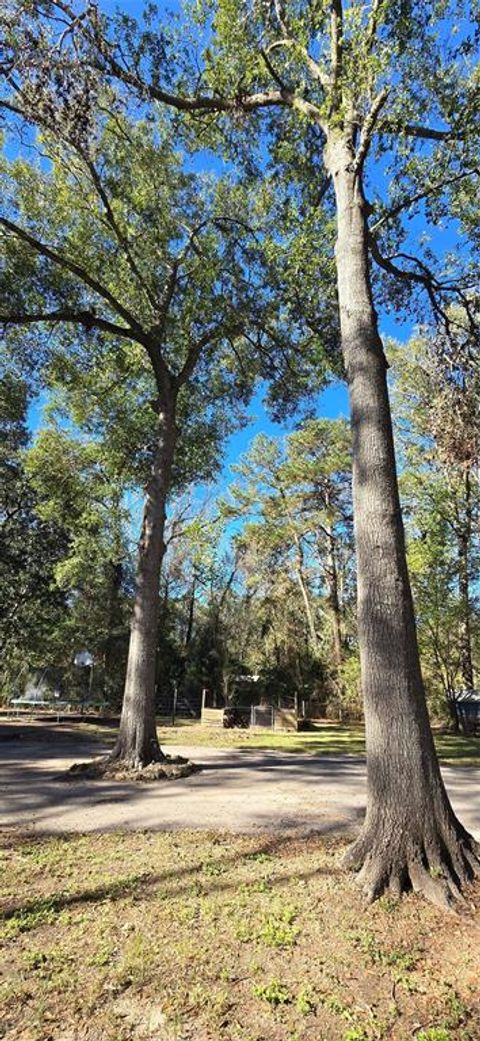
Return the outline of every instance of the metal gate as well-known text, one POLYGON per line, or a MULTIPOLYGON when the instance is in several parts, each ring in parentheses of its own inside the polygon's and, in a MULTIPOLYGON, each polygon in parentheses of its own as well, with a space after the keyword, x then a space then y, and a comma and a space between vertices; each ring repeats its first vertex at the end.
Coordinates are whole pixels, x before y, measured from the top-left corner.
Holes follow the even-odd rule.
POLYGON ((251 711, 251 726, 272 729, 274 725, 274 709, 270 706, 252 706, 251 711))

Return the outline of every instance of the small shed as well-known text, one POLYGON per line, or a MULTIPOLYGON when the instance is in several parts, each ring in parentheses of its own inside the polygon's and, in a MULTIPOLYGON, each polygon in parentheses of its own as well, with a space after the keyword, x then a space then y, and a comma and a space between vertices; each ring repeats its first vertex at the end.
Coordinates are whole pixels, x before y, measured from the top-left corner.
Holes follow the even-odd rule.
POLYGON ((476 690, 467 690, 455 693, 454 698, 454 702, 458 720, 461 730, 466 734, 480 736, 480 691, 476 690))

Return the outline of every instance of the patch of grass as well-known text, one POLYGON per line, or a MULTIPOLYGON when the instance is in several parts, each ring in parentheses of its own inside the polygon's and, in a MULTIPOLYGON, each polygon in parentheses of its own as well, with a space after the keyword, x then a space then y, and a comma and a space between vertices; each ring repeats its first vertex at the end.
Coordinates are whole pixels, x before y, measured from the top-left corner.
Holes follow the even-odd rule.
POLYGON ((297 995, 296 1002, 296 1007, 302 1016, 307 1016, 315 1012, 317 1006, 311 985, 303 985, 300 989, 297 995))
POLYGON ((288 987, 283 984, 278 979, 274 978, 267 984, 256 984, 253 988, 253 993, 255 997, 260 998, 273 1006, 290 1003, 292 999, 288 987))
MULTIPOLYGON (((191 1034, 199 1041, 396 1041, 446 1041, 477 1041, 480 1036, 480 1016, 477 999, 480 916, 466 911, 452 921, 411 896, 396 903, 393 911, 388 902, 365 910, 349 878, 336 867, 346 840, 184 832, 129 833, 46 838, 6 835, 1 879, 4 932, 0 955, 3 1036, 34 1041, 63 1041, 81 1037, 88 1041, 142 1041, 161 1037, 173 1041, 191 1034)), ((468 900, 480 899, 480 890, 472 890, 468 900)))
MULTIPOLYGON (((183 721, 175 727, 159 726, 159 737, 162 744, 194 745, 254 751, 264 749, 278 750, 295 753, 303 752, 318 755, 346 754, 357 756, 365 756, 365 734, 363 724, 319 724, 312 730, 300 732, 269 732, 257 730, 217 729, 205 728, 195 721, 183 721)), ((439 758, 446 763, 457 763, 461 765, 480 765, 480 738, 452 734, 436 730, 434 737, 439 758)))
POLYGON ((294 924, 296 913, 294 909, 286 908, 279 913, 268 916, 258 933, 258 937, 266 946, 274 948, 286 948, 294 946, 300 931, 298 926, 294 924))
POLYGON ((144 873, 113 880, 93 890, 64 891, 31 901, 22 906, 0 912, 0 922, 4 920, 0 927, 0 940, 12 938, 20 933, 27 932, 45 924, 51 924, 57 919, 64 924, 69 922, 70 918, 68 908, 78 903, 93 902, 109 900, 132 892, 150 876, 144 873))
POLYGON ((54 898, 49 898, 39 902, 31 907, 20 908, 10 916, 0 929, 0 939, 9 939, 14 937, 21 933, 29 931, 36 928, 41 925, 53 923, 58 915, 58 901, 54 898))
POLYGON ((268 731, 251 729, 218 729, 206 728, 195 722, 187 722, 174 728, 159 728, 159 739, 164 744, 194 745, 255 751, 265 749, 281 750, 287 752, 303 752, 317 754, 332 754, 339 753, 357 755, 364 755, 365 751, 364 727, 360 725, 343 726, 334 724, 320 726, 311 731, 295 732, 268 731))
MULTIPOLYGON (((168 719, 159 717, 158 722, 158 734, 162 745, 174 744, 178 745, 229 748, 246 751, 273 750, 296 753, 308 753, 318 755, 346 754, 356 756, 365 756, 365 735, 363 723, 344 724, 330 723, 319 723, 312 730, 297 732, 274 732, 251 729, 221 729, 202 727, 197 720, 179 720, 173 728, 168 719)), ((480 765, 480 737, 451 734, 435 728, 434 739, 440 760, 445 763, 464 765, 480 765)), ((81 736, 107 746, 114 743, 116 728, 114 724, 98 722, 60 724, 58 728, 62 735, 81 736)))
POLYGON ((342 1041, 369 1041, 369 1036, 363 1028, 351 1027, 343 1036, 342 1041))
POLYGON ((422 1030, 416 1034, 416 1041, 452 1041, 452 1036, 447 1029, 434 1027, 426 1030, 422 1030))

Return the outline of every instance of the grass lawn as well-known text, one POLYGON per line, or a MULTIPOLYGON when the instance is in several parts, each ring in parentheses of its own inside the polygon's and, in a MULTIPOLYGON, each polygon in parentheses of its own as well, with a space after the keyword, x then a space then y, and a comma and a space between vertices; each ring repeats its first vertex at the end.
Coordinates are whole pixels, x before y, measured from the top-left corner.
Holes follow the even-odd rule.
MULTIPOLYGON (((1 1037, 14 1041, 281 1041, 477 1041, 480 1036, 479 976, 480 962, 480 915, 469 908, 459 916, 445 916, 410 895, 397 904, 388 898, 365 910, 350 880, 337 867, 344 840, 330 840, 156 832, 39 838, 11 834, 4 836, 2 874, 1 1037)), ((471 895, 480 908, 480 892, 471 895)))
MULTIPOLYGON (((365 752, 364 726, 360 724, 321 724, 313 731, 297 732, 276 732, 246 729, 222 729, 202 727, 197 721, 181 721, 174 727, 159 720, 158 732, 161 744, 193 745, 244 750, 275 749, 288 752, 331 755, 338 753, 363 756, 365 752)), ((449 734, 437 730, 434 734, 437 751, 442 762, 452 764, 480 766, 480 738, 449 734)), ((103 740, 112 738, 112 728, 94 724, 77 724, 75 728, 103 740)))
MULTIPOLYGON (((276 732, 248 730, 206 728, 194 723, 186 723, 177 727, 160 727, 159 734, 163 744, 174 743, 209 745, 215 747, 242 749, 276 749, 293 752, 303 752, 326 755, 340 753, 354 755, 365 755, 365 738, 363 725, 358 724, 344 725, 336 724, 319 726, 313 731, 297 732, 276 732)), ((466 765, 480 765, 480 738, 436 732, 435 741, 440 759, 444 762, 457 762, 466 765)))

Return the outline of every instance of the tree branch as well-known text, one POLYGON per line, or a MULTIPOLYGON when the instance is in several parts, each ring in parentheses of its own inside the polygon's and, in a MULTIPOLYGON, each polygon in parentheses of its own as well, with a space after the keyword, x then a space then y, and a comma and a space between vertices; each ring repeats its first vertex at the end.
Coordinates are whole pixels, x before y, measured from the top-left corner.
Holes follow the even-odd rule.
POLYGON ((365 160, 367 156, 377 120, 381 110, 387 100, 389 92, 389 87, 384 87, 373 101, 370 110, 365 119, 361 130, 360 139, 354 162, 355 169, 357 173, 361 173, 365 160))
POLYGON ((445 305, 441 302, 442 294, 449 294, 457 298, 463 306, 468 323, 471 336, 478 337, 478 331, 471 301, 468 296, 464 286, 452 281, 442 282, 433 274, 425 263, 419 258, 403 252, 398 252, 392 257, 383 256, 373 235, 369 235, 369 244, 372 255, 377 264, 390 274, 404 281, 417 284, 425 289, 429 298, 433 313, 440 319, 445 328, 447 335, 450 335, 452 325, 460 324, 448 314, 445 305), (419 270, 413 270, 400 267, 392 261, 397 258, 403 258, 415 264, 419 270))
POLYGON ((176 378, 177 385, 182 386, 189 378, 193 372, 203 349, 210 343, 224 335, 231 337, 237 335, 243 331, 243 327, 239 325, 235 326, 228 326, 224 322, 220 322, 215 326, 207 331, 194 343, 190 347, 188 351, 186 360, 182 368, 176 378))
POLYGON ((328 78, 321 66, 316 62, 307 49, 296 39, 288 22, 284 4, 278 0, 274 0, 274 6, 276 18, 279 26, 284 36, 283 40, 276 41, 269 45, 267 53, 271 50, 282 46, 294 49, 301 55, 314 78, 325 88, 329 85, 328 78))
POLYGON ((126 326, 119 326, 97 315, 94 311, 83 310, 77 311, 69 308, 66 308, 51 312, 39 312, 27 314, 22 312, 5 314, 0 311, 0 323, 6 325, 23 325, 41 323, 71 323, 83 325, 87 329, 98 328, 117 336, 132 338, 131 330, 126 326))
POLYGON ((421 139, 441 141, 449 140, 462 139, 465 133, 449 128, 444 130, 412 124, 403 124, 399 121, 392 122, 384 121, 379 129, 380 133, 404 135, 421 139))
POLYGON ((15 236, 28 244, 39 254, 50 260, 55 264, 67 270, 107 302, 118 315, 124 319, 139 342, 144 343, 146 337, 143 329, 133 316, 115 297, 109 290, 89 274, 85 268, 76 262, 65 256, 56 249, 42 242, 28 231, 4 217, 0 217, 0 225, 15 236))
POLYGON ((366 38, 367 42, 367 49, 369 53, 371 52, 376 38, 380 12, 385 0, 373 0, 367 26, 367 34, 366 38))
POLYGON ((414 205, 418 202, 432 194, 445 188, 469 176, 475 175, 480 176, 480 168, 476 167, 472 169, 467 170, 444 180, 435 183, 409 197, 406 197, 380 217, 378 221, 371 227, 371 232, 375 233, 386 223, 398 215, 404 210, 414 205))
MULTIPOLYGON (((175 95, 141 79, 139 75, 135 75, 130 71, 123 69, 113 55, 105 40, 97 36, 96 45, 103 62, 107 64, 112 75, 121 82, 140 91, 143 96, 163 103, 180 111, 195 113, 200 111, 213 113, 220 112, 250 111, 265 107, 288 105, 288 100, 283 90, 261 91, 248 95, 239 94, 233 97, 220 97, 209 95, 183 96, 175 95)), ((101 61, 98 66, 101 72, 106 70, 101 61)))
MULTIPOLYGON (((273 65, 269 57, 268 52, 271 48, 267 49, 269 50, 261 49, 260 53, 263 60, 272 78, 277 84, 282 92, 287 88, 273 65)), ((289 41, 282 41, 285 45, 289 46, 289 41)))
POLYGON ((99 174, 95 166, 94 162, 82 154, 82 158, 86 165, 97 193, 104 207, 108 222, 115 235, 120 246, 123 249, 131 270, 139 283, 140 287, 143 288, 150 304, 155 312, 158 306, 158 302, 152 292, 142 275, 133 256, 128 238, 122 231, 115 217, 110 201, 103 185, 99 174))
POLYGON ((343 7, 342 0, 332 0, 331 5, 330 29, 331 37, 331 80, 332 100, 330 111, 332 113, 337 110, 339 98, 338 93, 338 88, 342 75, 343 53, 342 41, 343 27, 343 7))

